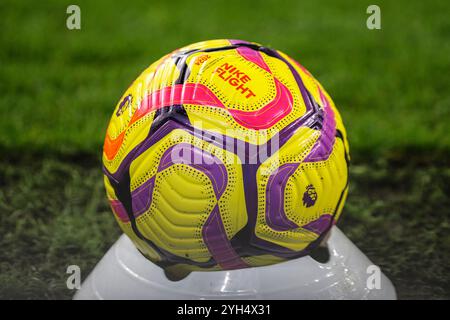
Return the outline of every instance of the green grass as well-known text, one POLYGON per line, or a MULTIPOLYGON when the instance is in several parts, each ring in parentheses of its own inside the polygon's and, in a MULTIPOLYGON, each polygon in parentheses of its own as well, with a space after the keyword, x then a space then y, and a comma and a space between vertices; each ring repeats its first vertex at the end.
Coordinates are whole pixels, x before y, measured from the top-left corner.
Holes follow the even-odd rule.
POLYGON ((52 1, 26 2, 2 0, 0 6, 0 229, 0 298, 70 298, 73 293, 65 288, 66 269, 69 264, 79 264, 84 278, 120 233, 107 205, 102 184, 100 165, 101 147, 107 123, 118 98, 143 69, 164 54, 189 43, 213 38, 231 38, 255 41, 282 50, 304 64, 327 89, 342 113, 350 141, 352 158, 350 195, 339 226, 393 281, 401 298, 450 298, 449 254, 450 160, 450 90, 450 30, 448 1, 376 1, 382 12, 382 31, 371 31, 366 28, 366 8, 373 1, 264 1, 259 4, 234 0, 210 3, 197 1, 154 1, 118 2, 81 0, 76 2, 82 10, 82 30, 70 31, 65 28, 66 8, 72 1, 52 1))
POLYGON ((450 7, 449 1, 378 1, 382 11, 382 31, 371 31, 366 28, 366 8, 372 1, 294 1, 287 2, 265 1, 260 4, 233 0, 219 2, 181 1, 160 2, 150 1, 111 3, 107 1, 78 1, 82 15, 82 30, 70 31, 65 28, 66 8, 71 1, 50 1, 31 3, 6 0, 1 2, 0 41, 0 90, 0 145, 9 149, 30 150, 54 150, 58 152, 100 152, 105 129, 114 106, 123 91, 143 69, 165 53, 189 43, 212 38, 240 38, 259 42, 284 51, 300 61, 319 79, 331 94, 343 114, 354 156, 375 156, 412 150, 431 153, 447 154, 450 149, 449 123, 441 120, 450 118, 450 98, 448 87, 450 80, 450 51, 448 14, 450 7))
POLYGON ((400 299, 450 299, 450 276, 447 271, 450 260, 450 221, 448 211, 450 204, 450 170, 448 166, 418 165, 414 163, 406 166, 393 163, 385 163, 381 162, 369 165, 355 165, 351 167, 351 181, 349 197, 339 225, 350 239, 354 241, 361 250, 388 275, 395 285, 400 299))
POLYGON ((0 298, 44 299, 69 298, 72 293, 66 288, 66 270, 69 265, 79 265, 85 278, 90 270, 118 236, 119 232, 106 201, 101 176, 101 170, 97 167, 80 166, 75 163, 66 163, 53 159, 44 160, 26 161, 18 166, 14 163, 2 162, 0 172, 0 231, 1 237, 0 243, 5 250, 0 250, 0 298))

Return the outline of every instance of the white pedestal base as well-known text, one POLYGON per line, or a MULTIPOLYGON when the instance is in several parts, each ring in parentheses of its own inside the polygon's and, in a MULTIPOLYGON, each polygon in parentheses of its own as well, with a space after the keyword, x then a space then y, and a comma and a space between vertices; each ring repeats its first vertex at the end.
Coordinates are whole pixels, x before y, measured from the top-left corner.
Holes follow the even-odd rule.
POLYGON ((182 280, 174 282, 167 279, 162 269, 145 259, 126 236, 122 235, 105 255, 82 285, 81 289, 76 294, 74 299, 396 299, 396 292, 390 280, 382 272, 380 289, 368 289, 367 280, 372 273, 368 273, 367 269, 372 263, 337 227, 333 227, 328 243, 330 258, 328 262, 323 264, 316 261, 309 256, 270 266, 229 271, 203 272, 193 272, 182 280))

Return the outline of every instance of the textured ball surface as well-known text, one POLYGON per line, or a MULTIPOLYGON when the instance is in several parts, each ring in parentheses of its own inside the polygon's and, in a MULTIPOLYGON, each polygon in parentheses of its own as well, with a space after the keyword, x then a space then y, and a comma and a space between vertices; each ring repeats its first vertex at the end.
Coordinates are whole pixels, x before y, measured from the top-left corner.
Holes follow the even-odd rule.
POLYGON ((317 246, 339 216, 346 198, 348 183, 348 148, 344 126, 334 103, 316 79, 302 66, 284 53, 250 42, 235 40, 215 40, 197 43, 174 51, 148 67, 132 84, 118 102, 107 130, 103 154, 103 168, 107 195, 116 219, 123 230, 147 258, 170 271, 225 270, 273 264, 306 255, 317 246))

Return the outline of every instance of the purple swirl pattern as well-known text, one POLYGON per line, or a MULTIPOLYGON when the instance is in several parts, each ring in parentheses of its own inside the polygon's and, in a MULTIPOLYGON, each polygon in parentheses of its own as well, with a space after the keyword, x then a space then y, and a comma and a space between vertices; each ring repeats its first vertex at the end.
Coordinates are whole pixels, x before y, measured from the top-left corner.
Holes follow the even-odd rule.
POLYGON ((294 229, 299 227, 293 221, 289 220, 285 212, 284 205, 284 197, 286 185, 289 178, 295 171, 298 167, 300 163, 288 163, 281 166, 276 173, 270 176, 267 184, 266 193, 266 210, 265 214, 267 225, 275 231, 285 231, 294 229))
MULTIPOLYGON (((228 177, 225 165, 215 156, 187 143, 182 143, 173 146, 167 149, 161 158, 157 172, 158 173, 176 164, 184 164, 196 169, 205 174, 211 182, 215 193, 216 199, 219 200, 226 188, 228 181, 228 177), (194 159, 200 159, 199 163, 195 163, 194 159)), ((238 255, 231 245, 226 233, 217 203, 205 223, 202 229, 202 235, 204 242, 215 261, 224 269, 235 269, 249 267, 238 255)), ((132 198, 133 214, 135 218, 144 213, 150 208, 156 175, 151 177, 148 181, 132 192, 132 198)), ((111 200, 110 202, 113 210, 122 221, 128 222, 129 218, 121 202, 117 200, 111 200)))
POLYGON ((335 142, 336 126, 335 116, 333 111, 327 99, 319 87, 320 96, 322 101, 324 105, 323 109, 325 114, 321 134, 319 138, 313 147, 311 152, 307 156, 304 160, 304 162, 313 162, 326 160, 330 155, 332 151, 335 142))

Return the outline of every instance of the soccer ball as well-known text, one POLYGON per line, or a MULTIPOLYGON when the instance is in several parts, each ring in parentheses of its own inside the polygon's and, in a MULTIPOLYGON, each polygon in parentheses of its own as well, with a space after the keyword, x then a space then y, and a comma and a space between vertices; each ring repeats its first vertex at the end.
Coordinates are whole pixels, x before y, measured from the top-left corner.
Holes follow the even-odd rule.
POLYGON ((103 171, 107 195, 115 217, 120 226, 144 256, 174 275, 194 271, 226 270, 269 265, 307 255, 319 244, 341 213, 348 189, 348 145, 342 120, 332 100, 315 78, 302 66, 284 53, 254 43, 237 40, 214 40, 193 44, 174 51, 148 67, 132 84, 120 99, 109 123, 103 148, 103 171))

